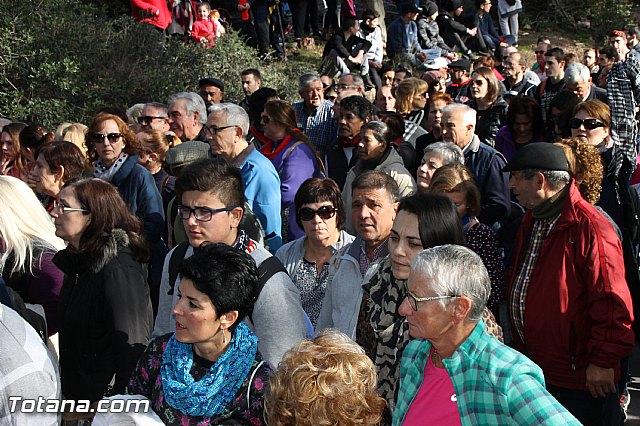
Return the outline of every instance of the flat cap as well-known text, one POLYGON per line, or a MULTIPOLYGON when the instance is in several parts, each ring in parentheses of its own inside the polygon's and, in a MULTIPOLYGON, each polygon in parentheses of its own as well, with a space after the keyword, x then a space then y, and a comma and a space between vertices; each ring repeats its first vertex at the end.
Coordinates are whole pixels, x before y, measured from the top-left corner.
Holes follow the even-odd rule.
POLYGON ((538 142, 529 144, 519 149, 503 169, 503 172, 507 172, 531 169, 535 169, 553 171, 569 171, 568 163, 563 149, 559 146, 545 142, 538 142))
POLYGON ((167 153, 165 161, 169 166, 174 167, 184 166, 185 165, 202 158, 207 158, 210 150, 209 144, 199 141, 187 141, 169 149, 167 153))
POLYGON ((470 71, 471 67, 471 63, 468 59, 464 58, 461 58, 457 60, 448 64, 448 68, 453 69, 463 69, 467 71, 470 71))

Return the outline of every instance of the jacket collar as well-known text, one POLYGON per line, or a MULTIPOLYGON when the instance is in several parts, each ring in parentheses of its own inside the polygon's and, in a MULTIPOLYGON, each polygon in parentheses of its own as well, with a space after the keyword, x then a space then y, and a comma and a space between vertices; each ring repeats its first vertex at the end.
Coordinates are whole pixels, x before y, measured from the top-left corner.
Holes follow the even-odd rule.
POLYGON ((93 273, 97 273, 103 269, 105 265, 116 257, 118 253, 129 246, 129 238, 125 230, 119 229, 113 229, 109 234, 102 251, 97 256, 89 256, 70 251, 69 248, 60 251, 53 257, 53 263, 66 275, 73 275, 83 273, 86 271, 93 273))

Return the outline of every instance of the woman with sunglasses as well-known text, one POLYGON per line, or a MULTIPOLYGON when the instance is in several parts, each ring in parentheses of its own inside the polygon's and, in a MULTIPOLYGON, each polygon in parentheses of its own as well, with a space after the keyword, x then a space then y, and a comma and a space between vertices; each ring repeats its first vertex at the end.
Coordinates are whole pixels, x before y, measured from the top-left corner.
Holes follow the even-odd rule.
POLYGON ((276 256, 282 262, 293 281, 300 291, 302 306, 309 318, 313 327, 315 328, 324 297, 328 279, 329 261, 336 251, 353 241, 354 237, 344 231, 345 211, 339 188, 333 179, 312 178, 307 180, 302 184, 295 197, 296 220, 299 226, 304 229, 305 235, 297 240, 287 243, 277 251, 276 256))
POLYGON ((147 345, 152 331, 153 317, 145 270, 142 263, 147 259, 147 246, 141 234, 142 228, 140 220, 130 212, 115 187, 99 179, 89 179, 76 182, 63 188, 52 212, 56 235, 68 243, 67 248, 58 252, 52 261, 65 275, 59 302, 60 364, 62 391, 65 399, 97 401, 104 396, 123 393, 136 362, 147 345))
POLYGON ((471 99, 466 104, 477 111, 477 119, 475 132, 481 141, 491 146, 495 146, 495 139, 499 129, 506 123, 508 105, 504 99, 500 96, 500 83, 496 77, 492 69, 487 67, 480 67, 473 71, 469 87, 471 99))
MULTIPOLYGON (((465 245, 462 226, 453 203, 444 196, 420 192, 401 199, 389 239, 389 255, 384 259, 377 272, 365 286, 365 293, 370 294, 369 305, 369 322, 375 334, 375 348, 364 348, 374 354, 374 363, 378 371, 378 382, 379 392, 388 402, 390 411, 394 409, 396 391, 399 384, 399 367, 403 349, 410 340, 407 322, 397 311, 406 295, 406 283, 409 276, 410 266, 418 253, 427 248, 445 244, 465 245)), ((502 340, 502 331, 489 310, 485 310, 482 314, 491 334, 502 340)))
POLYGON ((282 100, 271 100, 266 103, 261 117, 264 128, 264 135, 268 140, 259 151, 272 162, 280 177, 281 183, 282 225, 283 229, 282 238, 284 242, 292 241, 305 235, 303 229, 298 225, 294 203, 295 194, 305 180, 314 177, 320 177, 324 175, 324 166, 314 147, 305 134, 300 131, 297 127, 295 112, 290 104, 282 100))

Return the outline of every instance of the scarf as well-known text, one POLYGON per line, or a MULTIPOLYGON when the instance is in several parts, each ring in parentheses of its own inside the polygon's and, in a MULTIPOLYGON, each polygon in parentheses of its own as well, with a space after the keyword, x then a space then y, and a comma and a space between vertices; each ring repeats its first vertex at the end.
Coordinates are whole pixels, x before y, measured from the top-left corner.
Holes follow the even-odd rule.
POLYGON ((174 408, 190 416, 206 416, 210 417, 220 414, 233 399, 252 367, 257 351, 258 337, 241 321, 234 332, 229 345, 227 349, 214 364, 203 378, 196 383, 190 373, 194 357, 192 344, 178 342, 174 334, 170 339, 162 356, 161 374, 163 390, 166 401, 174 408))
POLYGON ((288 135, 274 148, 274 142, 270 140, 260 149, 261 153, 270 160, 273 161, 288 145, 292 138, 288 135))
POLYGON ((270 140, 259 130, 253 125, 249 128, 249 133, 260 142, 261 146, 263 146, 270 142, 270 140))
POLYGON ((111 166, 112 167, 107 167, 103 160, 100 158, 95 162, 94 167, 94 177, 103 180, 110 182, 125 162, 128 157, 127 153, 121 153, 119 157, 111 166))
POLYGON ((568 184, 561 190, 557 193, 546 200, 539 205, 532 209, 532 214, 533 218, 537 220, 542 219, 548 219, 559 215, 562 211, 564 204, 564 200, 569 191, 571 184, 568 184))
POLYGON ((343 137, 339 137, 338 140, 338 144, 342 147, 344 148, 349 147, 356 147, 358 144, 360 139, 360 135, 359 134, 350 139, 343 137))

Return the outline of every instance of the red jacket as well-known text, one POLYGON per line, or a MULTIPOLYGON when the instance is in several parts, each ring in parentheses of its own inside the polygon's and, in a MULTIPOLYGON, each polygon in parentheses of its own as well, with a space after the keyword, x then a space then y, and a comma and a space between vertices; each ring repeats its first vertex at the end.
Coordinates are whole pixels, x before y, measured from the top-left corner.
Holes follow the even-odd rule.
MULTIPOLYGON (((586 367, 591 363, 604 368, 614 368, 617 380, 619 376, 619 360, 631 353, 635 338, 631 329, 632 317, 632 302, 626 282, 621 244, 612 226, 603 215, 583 199, 575 185, 572 181, 559 219, 543 243, 538 262, 531 276, 525 303, 524 320, 524 334, 526 343, 522 342, 514 329, 516 348, 526 355, 542 368, 547 382, 560 387, 586 390, 586 367)), ((527 249, 534 220, 529 210, 524 218, 517 237, 513 268, 509 281, 508 299, 512 298, 511 291, 517 270, 527 249)))
POLYGON ((132 16, 136 21, 151 24, 163 30, 172 22, 172 16, 167 5, 166 0, 129 0, 132 8, 132 16))

